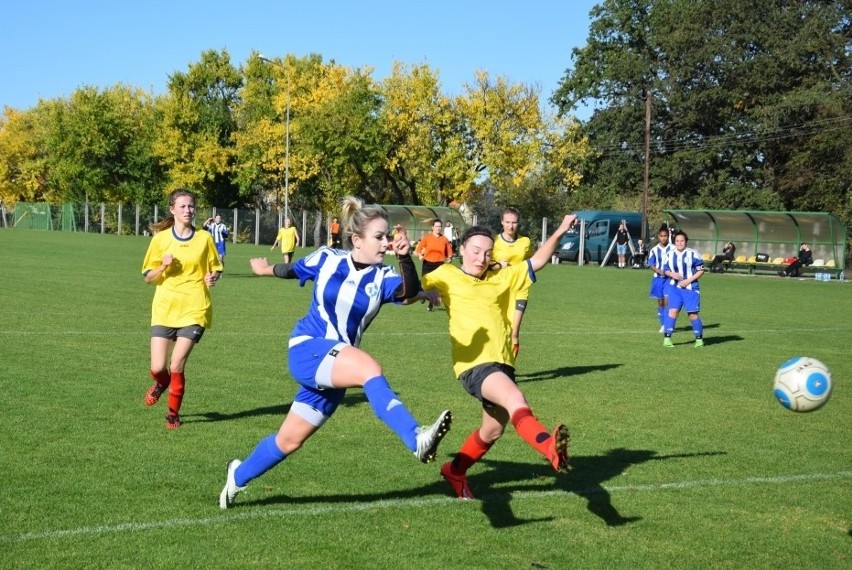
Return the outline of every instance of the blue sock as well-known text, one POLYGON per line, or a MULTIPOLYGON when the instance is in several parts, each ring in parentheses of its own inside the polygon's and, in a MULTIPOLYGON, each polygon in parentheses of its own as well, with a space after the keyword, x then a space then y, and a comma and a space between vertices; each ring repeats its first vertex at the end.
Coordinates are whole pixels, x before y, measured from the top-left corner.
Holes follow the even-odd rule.
POLYGON ((416 430, 418 423, 406 407, 397 397, 390 387, 384 376, 377 376, 368 380, 363 387, 366 396, 376 416, 393 430, 408 448, 412 451, 416 451, 416 430))
POLYGON ((700 318, 697 318, 691 321, 694 334, 696 339, 701 339, 703 335, 703 324, 700 318))
POLYGON ((665 334, 666 337, 671 337, 675 327, 676 318, 666 314, 664 318, 665 334))
POLYGON ((279 449, 275 441, 276 434, 271 434, 259 442, 252 452, 237 468, 234 473, 235 483, 241 487, 274 467, 286 458, 286 454, 279 449))

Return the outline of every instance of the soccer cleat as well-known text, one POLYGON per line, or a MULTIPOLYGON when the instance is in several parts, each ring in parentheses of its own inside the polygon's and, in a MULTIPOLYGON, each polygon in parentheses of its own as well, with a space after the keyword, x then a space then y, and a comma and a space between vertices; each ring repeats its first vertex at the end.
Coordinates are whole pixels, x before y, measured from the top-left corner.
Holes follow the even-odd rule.
POLYGON ((665 325, 661 325, 659 332, 660 334, 664 334, 665 332, 665 325))
POLYGON ((170 414, 166 416, 165 424, 167 429, 176 429, 180 427, 182 423, 179 416, 170 414))
POLYGON ((450 429, 452 421, 452 413, 448 410, 444 410, 439 416, 435 423, 428 427, 424 426, 419 426, 416 430, 416 447, 415 455, 422 463, 429 463, 434 461, 437 448, 440 442, 450 429))
POLYGON ((162 386, 155 382, 149 389, 144 396, 143 401, 146 406, 152 406, 157 403, 160 397, 163 393, 166 390, 167 386, 162 386))
POLYGON ((669 348, 673 348, 674 346, 672 341, 670 337, 665 337, 663 341, 663 347, 669 348))
POLYGON ((452 462, 448 462, 442 465, 440 472, 443 478, 450 484, 458 499, 465 500, 473 500, 474 498, 468 484, 467 478, 465 474, 459 475, 453 474, 451 468, 452 462))
POLYGON ((235 471, 242 462, 238 458, 228 462, 226 466, 226 481, 223 489, 220 494, 219 501, 219 505, 221 509, 227 509, 234 506, 236 494, 246 488, 237 486, 235 480, 235 471))
POLYGON ((694 347, 698 348, 704 346, 704 342, 703 339, 699 339, 701 338, 695 340, 694 347))
POLYGON ((551 446, 548 452, 548 458, 556 471, 562 473, 568 472, 571 468, 570 460, 568 454, 568 444, 570 440, 569 431, 565 425, 559 424, 554 430, 551 439, 551 446))

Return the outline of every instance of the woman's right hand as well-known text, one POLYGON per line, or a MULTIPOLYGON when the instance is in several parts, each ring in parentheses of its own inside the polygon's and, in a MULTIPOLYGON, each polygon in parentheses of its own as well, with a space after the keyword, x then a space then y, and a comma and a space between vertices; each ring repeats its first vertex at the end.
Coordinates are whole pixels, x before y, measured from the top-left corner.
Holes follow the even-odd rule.
POLYGON ((251 258, 250 263, 252 271, 255 275, 263 276, 267 276, 274 275, 274 271, 273 266, 270 265, 265 257, 260 257, 256 258, 251 258))

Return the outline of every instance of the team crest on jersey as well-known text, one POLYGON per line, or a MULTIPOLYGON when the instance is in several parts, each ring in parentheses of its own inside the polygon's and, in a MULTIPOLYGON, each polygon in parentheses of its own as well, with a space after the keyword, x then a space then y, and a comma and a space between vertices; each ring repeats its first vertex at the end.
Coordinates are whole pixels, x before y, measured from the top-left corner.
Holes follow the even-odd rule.
POLYGON ((374 283, 369 283, 365 288, 365 292, 369 297, 374 298, 378 296, 380 291, 379 286, 374 283))

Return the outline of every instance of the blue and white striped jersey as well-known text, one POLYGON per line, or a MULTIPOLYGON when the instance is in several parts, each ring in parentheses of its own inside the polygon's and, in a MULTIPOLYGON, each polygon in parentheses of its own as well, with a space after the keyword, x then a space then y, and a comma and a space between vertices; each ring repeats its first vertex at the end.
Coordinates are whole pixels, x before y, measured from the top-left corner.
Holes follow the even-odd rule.
POLYGON ((229 235, 227 228, 224 223, 214 223, 209 224, 206 228, 212 235, 214 243, 217 244, 224 242, 229 235))
MULTIPOLYGON (((669 252, 675 250, 673 244, 669 243, 665 246, 658 244, 652 248, 648 256, 646 264, 649 267, 654 267, 662 271, 667 256, 669 252)), ((666 279, 666 276, 655 273, 653 278, 666 279)))
MULTIPOLYGON (((680 274, 683 279, 689 279, 699 271, 703 271, 703 260, 700 253, 693 249, 687 247, 682 252, 678 252, 676 248, 672 248, 668 253, 664 263, 664 271, 671 271, 680 274)), ((695 291, 699 291, 699 281, 697 280, 690 283, 685 289, 695 291)), ((677 285, 676 279, 669 279, 669 285, 677 285)))
POLYGON ((307 315, 297 322, 290 339, 301 336, 338 340, 357 347, 360 343, 363 334, 384 303, 396 302, 395 293, 404 281, 393 267, 377 264, 358 270, 353 263, 348 251, 334 249, 324 246, 292 265, 302 287, 308 279, 315 282, 312 301, 307 315))

